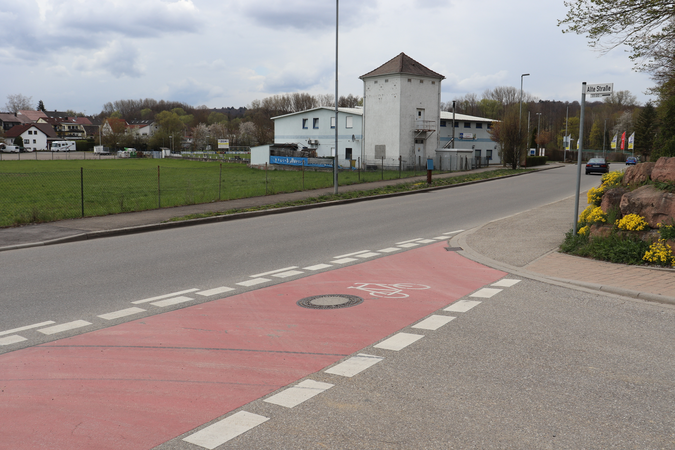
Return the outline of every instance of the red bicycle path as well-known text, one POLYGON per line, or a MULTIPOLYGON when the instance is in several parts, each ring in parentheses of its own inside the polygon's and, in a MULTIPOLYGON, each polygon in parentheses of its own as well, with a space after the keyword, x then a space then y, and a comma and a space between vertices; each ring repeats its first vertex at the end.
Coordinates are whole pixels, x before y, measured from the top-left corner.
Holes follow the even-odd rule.
POLYGON ((445 243, 438 243, 269 287, 129 322, 92 332, 4 354, 0 359, 0 447, 14 449, 65 448, 72 449, 150 449, 320 370, 416 322, 441 308, 506 275, 445 250, 445 243), (346 294, 361 296, 365 301, 353 307, 323 310, 302 308, 295 303, 306 296, 346 294), (361 283, 397 284, 408 283, 430 286, 424 290, 405 290, 408 298, 376 297, 354 287, 361 283))

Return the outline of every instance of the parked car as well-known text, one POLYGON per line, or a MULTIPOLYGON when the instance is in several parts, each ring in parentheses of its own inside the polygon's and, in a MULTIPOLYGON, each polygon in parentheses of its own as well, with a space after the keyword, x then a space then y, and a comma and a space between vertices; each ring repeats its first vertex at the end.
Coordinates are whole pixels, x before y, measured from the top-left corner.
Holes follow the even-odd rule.
POLYGON ((0 143, 0 151, 5 152, 14 152, 18 153, 21 151, 21 147, 16 146, 14 145, 10 145, 2 143, 0 143))
POLYGON ((609 173, 609 163, 603 158, 591 158, 586 165, 585 171, 586 175, 596 172, 599 173, 609 173))
POLYGON ((638 161, 636 157, 628 157, 625 164, 628 165, 636 165, 638 161))

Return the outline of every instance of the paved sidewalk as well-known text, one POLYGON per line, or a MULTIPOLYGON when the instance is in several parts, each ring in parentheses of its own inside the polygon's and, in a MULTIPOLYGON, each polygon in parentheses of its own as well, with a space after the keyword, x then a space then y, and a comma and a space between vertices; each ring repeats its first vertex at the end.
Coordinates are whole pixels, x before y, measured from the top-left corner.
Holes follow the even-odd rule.
POLYGON ((523 276, 553 283, 571 285, 618 295, 675 305, 675 269, 632 266, 599 261, 559 253, 557 250, 573 220, 574 197, 495 221, 455 237, 451 242, 451 246, 463 247, 460 254, 488 266, 523 276))

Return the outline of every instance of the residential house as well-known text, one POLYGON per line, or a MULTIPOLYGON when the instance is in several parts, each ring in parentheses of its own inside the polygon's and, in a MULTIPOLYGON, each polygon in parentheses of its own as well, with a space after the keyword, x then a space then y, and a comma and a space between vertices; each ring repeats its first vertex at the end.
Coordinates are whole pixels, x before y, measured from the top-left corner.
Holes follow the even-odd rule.
POLYGON ((152 137, 159 129, 159 125, 152 120, 133 120, 129 123, 128 128, 129 130, 138 135, 143 137, 148 138, 152 137))
POLYGON ((21 120, 17 118, 15 114, 5 113, 0 113, 0 129, 4 132, 17 125, 22 124, 21 120))
POLYGON ((495 120, 491 119, 461 114, 454 114, 454 135, 453 132, 453 112, 442 111, 440 114, 440 123, 439 132, 441 147, 437 151, 438 154, 449 155, 453 153, 461 154, 480 159, 481 164, 499 163, 501 161, 499 151, 499 145, 491 139, 490 131, 495 120), (454 147, 453 144, 453 135, 454 137, 454 147))
POLYGON ((58 118, 52 118, 49 117, 45 118, 40 118, 37 123, 46 123, 51 125, 61 139, 70 140, 81 140, 86 138, 86 133, 83 125, 79 123, 73 118, 64 117, 58 118))
POLYGON ((51 141, 59 139, 57 134, 50 124, 43 123, 37 123, 33 124, 25 124, 17 125, 13 127, 5 133, 5 142, 9 144, 14 144, 14 139, 20 136, 23 140, 23 144, 24 148, 30 151, 45 151, 49 149, 49 144, 51 141))
POLYGON ((45 118, 49 117, 42 111, 24 110, 19 110, 16 114, 17 118, 19 118, 22 123, 35 123, 41 118, 45 118))

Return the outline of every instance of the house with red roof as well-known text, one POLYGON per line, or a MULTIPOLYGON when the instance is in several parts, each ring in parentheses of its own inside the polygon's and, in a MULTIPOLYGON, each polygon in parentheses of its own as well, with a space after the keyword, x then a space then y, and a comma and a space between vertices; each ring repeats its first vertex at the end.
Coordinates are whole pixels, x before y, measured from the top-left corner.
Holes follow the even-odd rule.
POLYGON ((23 140, 23 147, 28 151, 45 151, 49 149, 49 142, 59 139, 58 135, 50 125, 45 123, 36 123, 34 124, 23 124, 14 126, 5 133, 4 139, 7 144, 13 144, 15 138, 20 136, 23 140))

